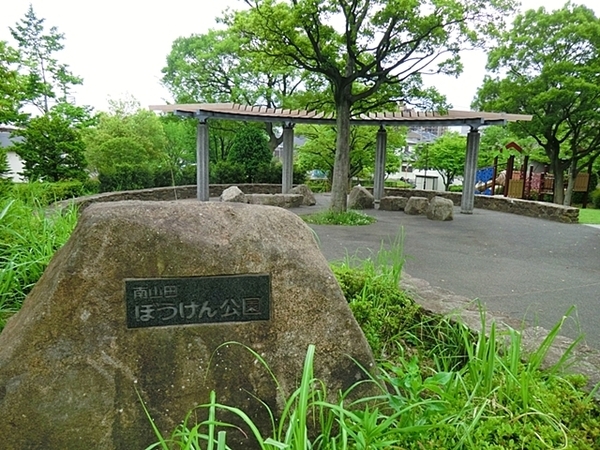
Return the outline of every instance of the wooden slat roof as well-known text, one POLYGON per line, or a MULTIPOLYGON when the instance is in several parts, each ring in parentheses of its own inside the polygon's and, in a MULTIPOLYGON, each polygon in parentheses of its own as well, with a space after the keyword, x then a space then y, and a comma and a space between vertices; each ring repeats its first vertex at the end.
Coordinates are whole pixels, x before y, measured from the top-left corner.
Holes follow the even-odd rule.
MULTIPOLYGON (((208 118, 251 121, 326 124, 335 124, 335 118, 333 114, 314 111, 267 108, 263 106, 250 106, 228 103, 218 103, 208 104, 189 104, 151 105, 150 109, 156 111, 169 112, 196 117, 200 119, 208 118)), ((533 116, 527 115, 451 110, 444 114, 410 110, 395 112, 368 113, 352 118, 351 123, 355 125, 384 125, 429 126, 433 125, 446 126, 458 126, 467 125, 471 126, 494 125, 500 125, 516 121, 531 121, 533 116)))

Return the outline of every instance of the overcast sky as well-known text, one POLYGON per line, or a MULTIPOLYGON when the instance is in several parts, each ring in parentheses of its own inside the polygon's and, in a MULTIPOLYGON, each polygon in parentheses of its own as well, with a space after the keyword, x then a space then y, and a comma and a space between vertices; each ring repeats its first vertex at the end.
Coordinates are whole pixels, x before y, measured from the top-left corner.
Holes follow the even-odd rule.
MULTIPOLYGON (((130 94, 138 99, 142 105, 161 104, 172 100, 167 90, 160 85, 161 70, 164 66, 173 41, 178 37, 204 32, 216 26, 214 19, 227 7, 237 8, 242 4, 241 0, 173 0, 165 2, 151 2, 139 0, 105 0, 101 1, 65 0, 3 0, 0 15, 0 40, 12 42, 9 27, 13 27, 23 17, 31 3, 38 18, 45 18, 46 29, 55 25, 65 36, 65 49, 59 55, 59 60, 70 65, 72 72, 84 78, 84 84, 76 88, 75 95, 77 103, 91 105, 100 110, 106 110, 108 98, 118 99, 130 94)), ((476 90, 484 76, 485 55, 471 53, 463 55, 465 69, 459 80, 441 75, 429 78, 448 99, 455 109, 468 109, 476 90)), ((560 8, 566 2, 559 0, 522 0, 522 10, 545 6, 548 10, 560 8)), ((575 3, 588 5, 600 16, 600 0, 581 0, 575 3)))

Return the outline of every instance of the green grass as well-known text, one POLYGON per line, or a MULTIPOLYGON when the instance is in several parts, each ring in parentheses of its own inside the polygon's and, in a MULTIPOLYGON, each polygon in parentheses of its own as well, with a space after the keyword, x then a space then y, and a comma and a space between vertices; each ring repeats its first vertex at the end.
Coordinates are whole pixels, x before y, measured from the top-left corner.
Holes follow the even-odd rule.
POLYGON ((68 239, 77 221, 77 211, 73 208, 47 215, 45 208, 38 204, 33 204, 18 198, 0 200, 0 332, 9 317, 19 310, 24 299, 42 274, 56 250, 62 246, 68 239))
POLYGON ((579 223, 584 224, 600 224, 600 209, 584 208, 586 209, 580 209, 579 214, 579 223))
POLYGON ((311 224, 326 225, 340 225, 353 226, 368 225, 377 221, 376 219, 358 211, 350 210, 341 213, 337 213, 330 210, 317 213, 299 216, 306 222, 311 224))

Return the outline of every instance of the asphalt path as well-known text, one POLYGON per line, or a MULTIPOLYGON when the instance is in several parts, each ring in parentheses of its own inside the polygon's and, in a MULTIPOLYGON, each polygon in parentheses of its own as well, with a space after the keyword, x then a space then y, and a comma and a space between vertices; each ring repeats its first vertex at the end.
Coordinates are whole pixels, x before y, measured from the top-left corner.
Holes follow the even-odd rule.
MULTIPOLYGON (((572 305, 576 305, 576 313, 566 321, 562 334, 575 339, 582 332, 586 343, 593 348, 600 349, 600 228, 575 224, 565 224, 476 208, 472 215, 462 215, 459 208, 455 208, 453 221, 442 222, 429 220, 424 216, 413 216, 400 212, 369 210, 364 212, 377 218, 377 223, 365 226, 329 226, 311 225, 318 237, 323 255, 331 261, 351 256, 362 258, 373 256, 383 244, 387 248, 399 233, 404 235, 405 272, 414 277, 426 280, 432 285, 471 299, 479 299, 488 310, 501 312, 533 325, 552 328, 572 305)), ((306 214, 328 207, 330 198, 328 194, 317 194, 317 206, 292 209, 298 214, 306 214)))

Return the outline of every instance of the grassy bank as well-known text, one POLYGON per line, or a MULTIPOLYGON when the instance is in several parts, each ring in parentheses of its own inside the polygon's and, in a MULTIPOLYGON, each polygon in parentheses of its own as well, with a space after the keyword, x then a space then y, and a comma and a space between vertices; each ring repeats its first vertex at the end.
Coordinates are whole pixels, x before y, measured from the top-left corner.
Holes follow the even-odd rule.
MULTIPOLYGON (((526 355, 521 352, 521 332, 513 329, 501 331, 481 313, 481 326, 487 332, 477 335, 461 324, 426 313, 398 288, 403 262, 401 235, 396 241, 365 260, 349 259, 331 266, 354 314, 373 350, 379 366, 370 381, 378 388, 376 397, 349 401, 351 391, 340 393, 336 401, 327 395, 326 387, 313 378, 314 347, 308 347, 298 389, 287 400, 282 418, 274 419, 272 434, 264 435, 252 425, 252 419, 234 405, 221 405, 217 391, 199 407, 209 409, 208 421, 201 423, 192 422, 193 412, 170 435, 157 434, 157 443, 151 448, 172 449, 225 449, 228 428, 218 421, 221 411, 233 412, 249 424, 259 445, 268 450, 408 449, 600 449, 600 411, 592 395, 581 391, 586 381, 582 376, 564 374, 564 360, 551 368, 541 371, 541 363, 550 345, 561 330, 559 322, 536 352, 526 355), (317 421, 307 421, 309 415, 317 421)), ((14 197, 0 201, 0 321, 18 310, 24 297, 42 273, 52 255, 68 238, 77 219, 75 210, 48 216, 43 204, 34 199, 14 197)), ((266 366, 270 363, 254 356, 266 366)))

